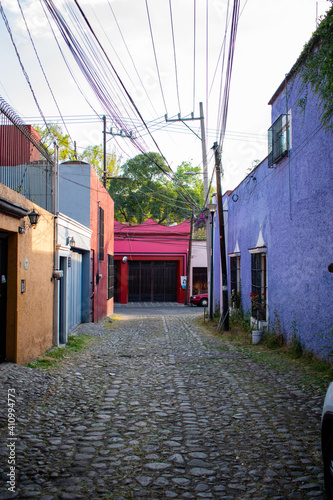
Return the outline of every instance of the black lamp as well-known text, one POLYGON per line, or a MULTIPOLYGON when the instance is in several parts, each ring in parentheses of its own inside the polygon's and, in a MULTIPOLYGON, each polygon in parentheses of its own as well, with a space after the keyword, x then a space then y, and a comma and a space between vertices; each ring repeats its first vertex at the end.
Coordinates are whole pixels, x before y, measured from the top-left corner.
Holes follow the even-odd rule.
POLYGON ((37 223, 39 218, 39 214, 34 210, 32 210, 28 215, 30 221, 30 225, 35 226, 36 226, 37 223))

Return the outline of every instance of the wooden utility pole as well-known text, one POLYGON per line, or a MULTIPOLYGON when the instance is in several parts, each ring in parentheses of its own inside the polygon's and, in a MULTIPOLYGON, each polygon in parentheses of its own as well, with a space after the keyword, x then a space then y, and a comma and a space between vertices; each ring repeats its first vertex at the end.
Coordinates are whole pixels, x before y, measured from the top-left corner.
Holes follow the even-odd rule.
POLYGON ((181 122, 191 130, 194 135, 199 138, 202 142, 202 148, 203 170, 203 177, 204 187, 205 201, 206 205, 208 201, 208 169, 207 164, 206 141, 205 125, 204 121, 203 106, 202 102, 199 103, 200 111, 200 117, 194 117, 194 113, 192 112, 190 117, 182 118, 179 113, 177 118, 169 119, 165 114, 165 120, 168 124, 168 122, 181 122), (193 130, 188 126, 186 122, 190 121, 194 121, 196 120, 200 120, 201 137, 193 130))
MULTIPOLYGON (((165 114, 165 122, 182 122, 186 126, 201 140, 202 148, 203 177, 204 187, 205 205, 206 207, 209 202, 208 169, 206 146, 206 137, 204 117, 203 107, 203 103, 201 101, 199 104, 200 112, 200 116, 195 118, 194 113, 191 113, 191 117, 182 118, 179 113, 177 118, 169 119, 165 114), (200 120, 200 129, 201 135, 199 135, 193 130, 188 126, 186 122, 196 120, 200 120)), ((211 251, 210 246, 210 231, 211 227, 208 219, 206 223, 207 247, 207 253, 208 287, 210 291, 210 255, 211 251)))
POLYGON ((220 247, 222 278, 223 315, 224 320, 223 321, 222 326, 225 331, 229 331, 229 308, 228 293, 227 270, 226 248, 225 241, 225 231, 224 222, 223 205, 221 183, 221 155, 220 150, 217 143, 215 142, 213 147, 215 154, 216 181, 217 195, 217 201, 219 221, 220 247))

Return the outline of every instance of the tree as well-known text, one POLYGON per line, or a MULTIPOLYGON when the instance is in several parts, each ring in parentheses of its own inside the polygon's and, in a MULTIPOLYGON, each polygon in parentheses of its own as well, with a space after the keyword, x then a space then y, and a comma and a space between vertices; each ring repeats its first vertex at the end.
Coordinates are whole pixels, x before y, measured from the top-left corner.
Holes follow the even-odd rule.
POLYGON ((197 174, 201 173, 199 167, 193 168, 190 163, 183 162, 177 169, 175 175, 170 171, 161 155, 157 153, 139 154, 121 167, 122 179, 113 180, 110 184, 109 192, 115 203, 115 219, 121 222, 140 223, 149 218, 156 220, 159 224, 166 223, 180 222, 190 218, 192 211, 192 206, 202 206, 204 202, 204 193, 203 182, 197 174))
POLYGON ((36 126, 34 127, 41 137, 41 142, 51 156, 54 154, 54 142, 57 142, 59 149, 59 159, 62 161, 75 159, 75 153, 74 149, 70 146, 70 139, 69 135, 64 134, 62 129, 60 125, 56 124, 47 124, 47 126, 43 127, 36 126))
MULTIPOLYGON (((51 156, 54 154, 54 142, 57 142, 59 149, 59 157, 60 161, 72 160, 78 160, 87 162, 95 169, 101 180, 103 176, 104 161, 103 160, 104 156, 102 143, 99 145, 89 146, 83 150, 83 152, 78 154, 71 145, 71 140, 69 135, 63 133, 62 127, 57 124, 47 124, 47 126, 43 127, 36 126, 34 127, 41 137, 41 142, 51 156)), ((119 161, 114 153, 110 152, 107 152, 106 167, 107 173, 107 177, 118 175, 120 166, 119 161)), ((109 181, 107 183, 108 186, 109 181)))
MULTIPOLYGON (((94 146, 88 146, 82 153, 77 156, 79 160, 85 161, 91 165, 95 169, 99 176, 102 181, 103 176, 104 164, 104 153, 102 145, 96 145, 94 146)), ((120 164, 118 159, 115 154, 116 153, 108 152, 106 154, 106 178, 119 175, 120 169, 120 164)), ((110 183, 110 179, 107 179, 107 188, 110 183)))

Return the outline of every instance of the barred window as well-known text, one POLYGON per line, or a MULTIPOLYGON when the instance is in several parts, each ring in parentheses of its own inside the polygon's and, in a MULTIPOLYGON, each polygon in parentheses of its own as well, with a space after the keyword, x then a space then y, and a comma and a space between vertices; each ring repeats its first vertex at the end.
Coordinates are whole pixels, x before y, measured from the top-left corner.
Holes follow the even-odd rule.
POLYGON ((252 253, 251 256, 251 313, 253 317, 262 321, 266 321, 267 297, 267 288, 266 284, 267 274, 266 253, 252 253))
POLYGON ((241 308, 241 297, 240 274, 240 256, 230 256, 230 273, 231 295, 231 306, 234 308, 241 308))

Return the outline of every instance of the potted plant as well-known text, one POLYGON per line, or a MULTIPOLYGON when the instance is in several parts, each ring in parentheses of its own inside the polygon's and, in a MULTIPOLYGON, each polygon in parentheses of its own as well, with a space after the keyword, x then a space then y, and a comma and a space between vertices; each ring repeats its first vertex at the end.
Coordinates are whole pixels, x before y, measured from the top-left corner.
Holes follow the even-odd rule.
POLYGON ((251 296, 252 311, 256 314, 255 327, 257 328, 252 330, 252 344, 258 344, 262 339, 263 335, 263 331, 260 327, 260 322, 261 316, 264 311, 265 306, 265 295, 263 292, 260 297, 259 293, 251 292, 250 296, 251 296))

